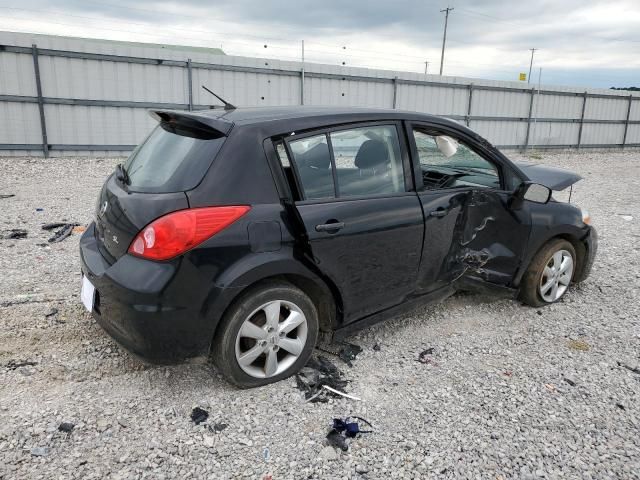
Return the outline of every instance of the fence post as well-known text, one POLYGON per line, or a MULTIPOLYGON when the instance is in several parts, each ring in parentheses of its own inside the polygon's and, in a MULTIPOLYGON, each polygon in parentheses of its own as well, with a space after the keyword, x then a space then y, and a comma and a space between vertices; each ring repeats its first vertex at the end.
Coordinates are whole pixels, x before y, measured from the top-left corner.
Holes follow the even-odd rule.
POLYGON ((530 131, 532 115, 535 95, 535 87, 531 89, 530 102, 528 114, 525 141, 523 148, 523 152, 527 150, 529 146, 530 131))
POLYGON ((624 135, 623 134, 622 148, 624 148, 626 144, 626 142, 628 130, 630 118, 631 109, 633 100, 633 96, 632 93, 629 97, 628 108, 625 122, 624 135))
POLYGON ((472 107, 473 87, 473 83, 470 83, 468 88, 469 92, 468 99, 468 104, 467 113, 465 121, 466 121, 466 126, 469 127, 470 123, 470 119, 472 107))
POLYGON ((191 111, 193 110, 193 93, 192 70, 192 60, 189 58, 187 61, 187 66, 188 88, 188 110, 191 111))
POLYGON ((581 144, 582 136, 584 121, 585 112, 588 94, 587 91, 584 92, 582 109, 581 113, 579 130, 578 134, 577 149, 580 149, 581 144))
POLYGON ((395 109, 397 108, 397 83, 398 77, 396 76, 392 78, 393 90, 393 99, 392 108, 395 109))
POLYGON ((46 159, 49 155, 49 148, 47 136, 45 116, 44 105, 41 83, 38 54, 38 49, 36 44, 32 44, 32 54, 34 66, 35 78, 37 95, 41 129, 43 154, 46 159))

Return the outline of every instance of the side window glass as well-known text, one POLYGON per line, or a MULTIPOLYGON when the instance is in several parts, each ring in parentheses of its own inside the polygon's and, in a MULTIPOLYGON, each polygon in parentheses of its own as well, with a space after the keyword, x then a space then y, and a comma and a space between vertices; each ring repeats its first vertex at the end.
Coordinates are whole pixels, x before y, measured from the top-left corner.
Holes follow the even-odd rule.
POLYGON ((405 191, 404 179, 399 142, 395 126, 372 126, 334 132, 330 135, 335 161, 338 184, 338 196, 372 195, 401 192, 405 191))
POLYGON ((324 134, 293 141, 292 140, 289 144, 297 169, 305 199, 315 199, 332 198, 335 194, 331 161, 326 135, 324 134))
POLYGON ((438 134, 429 134, 415 129, 413 132, 419 158, 425 189, 453 188, 467 186, 493 188, 500 189, 500 179, 498 170, 496 166, 482 157, 464 144, 451 137, 438 134))

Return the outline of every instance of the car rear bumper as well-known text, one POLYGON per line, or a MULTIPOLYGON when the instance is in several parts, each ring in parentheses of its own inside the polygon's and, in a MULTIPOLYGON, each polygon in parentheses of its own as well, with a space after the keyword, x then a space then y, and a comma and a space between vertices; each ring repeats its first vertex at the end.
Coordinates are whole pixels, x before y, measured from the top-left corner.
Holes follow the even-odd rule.
POLYGON ((575 278, 576 283, 586 280, 590 274, 594 263, 598 247, 598 237, 596 229, 590 225, 588 233, 583 240, 585 247, 585 255, 582 267, 576 279, 575 278))
POLYGON ((202 281, 195 266, 182 258, 167 262, 153 262, 125 254, 110 266, 98 249, 93 222, 80 239, 80 254, 83 274, 89 279, 96 289, 95 305, 92 314, 100 326, 126 349, 148 360, 155 362, 166 362, 207 354, 213 337, 218 318, 210 308, 229 295, 228 291, 211 286, 210 282, 202 281))

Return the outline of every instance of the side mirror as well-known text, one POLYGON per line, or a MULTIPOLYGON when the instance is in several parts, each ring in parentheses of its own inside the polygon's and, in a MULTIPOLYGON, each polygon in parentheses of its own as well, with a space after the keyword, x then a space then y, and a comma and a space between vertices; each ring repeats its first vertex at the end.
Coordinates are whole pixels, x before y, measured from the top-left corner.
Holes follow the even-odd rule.
POLYGON ((544 185, 528 182, 524 182, 515 190, 511 203, 511 207, 515 209, 521 208, 522 205, 525 200, 540 204, 547 204, 551 198, 552 190, 544 185))

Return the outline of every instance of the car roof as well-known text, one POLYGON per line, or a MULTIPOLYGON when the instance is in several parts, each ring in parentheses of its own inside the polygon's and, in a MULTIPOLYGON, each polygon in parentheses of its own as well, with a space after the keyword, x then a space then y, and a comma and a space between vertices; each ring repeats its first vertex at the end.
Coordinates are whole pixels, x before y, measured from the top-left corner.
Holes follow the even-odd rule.
POLYGON ((222 108, 214 108, 207 110, 188 111, 180 110, 156 110, 149 113, 158 119, 167 116, 184 118, 205 124, 222 132, 228 132, 233 125, 240 126, 276 126, 292 130, 319 127, 334 124, 369 121, 388 120, 406 120, 423 121, 460 126, 458 122, 446 118, 423 113, 389 109, 383 109, 348 107, 294 106, 283 106, 281 107, 263 107, 241 108, 226 111, 222 108))

